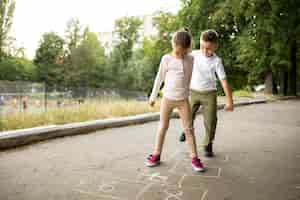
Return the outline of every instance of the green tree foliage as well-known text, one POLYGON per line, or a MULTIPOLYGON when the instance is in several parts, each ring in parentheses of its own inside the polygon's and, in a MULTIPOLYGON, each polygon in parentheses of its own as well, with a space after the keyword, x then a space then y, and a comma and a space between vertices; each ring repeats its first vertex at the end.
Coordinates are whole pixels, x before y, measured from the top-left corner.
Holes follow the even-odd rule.
POLYGON ((9 80, 13 81, 17 80, 36 81, 36 68, 32 61, 29 60, 25 58, 7 57, 5 57, 0 63, 0 80, 9 80))
POLYGON ((148 38, 145 38, 143 42, 143 46, 140 48, 134 51, 132 58, 129 60, 128 65, 128 71, 126 71, 126 78, 127 78, 126 82, 131 84, 131 88, 135 90, 138 90, 148 92, 150 91, 152 86, 153 72, 154 65, 153 60, 155 60, 156 59, 152 57, 154 52, 154 41, 148 38))
POLYGON ((116 39, 115 44, 116 42, 115 49, 118 49, 118 52, 122 61, 125 65, 124 67, 126 67, 127 61, 131 58, 133 50, 134 45, 137 41, 139 37, 139 35, 138 30, 142 23, 140 19, 136 17, 122 17, 124 18, 117 19, 115 23, 115 28, 114 32, 116 39))
POLYGON ((65 42, 67 45, 67 50, 69 54, 71 53, 73 49, 74 49, 78 46, 82 39, 83 35, 83 27, 80 23, 79 19, 77 18, 71 18, 67 23, 67 27, 65 31, 65 36, 66 40, 65 42))
POLYGON ((129 60, 132 58, 135 46, 134 46, 137 42, 139 38, 139 28, 142 23, 140 19, 136 17, 122 17, 124 18, 117 19, 115 23, 114 38, 115 36, 113 50, 110 56, 109 62, 111 75, 110 78, 114 82, 113 86, 126 87, 133 85, 133 79, 131 73, 133 71, 132 66, 128 65, 129 60))
POLYGON ((73 75, 72 79, 75 85, 87 86, 92 87, 98 87, 103 86, 106 76, 106 68, 105 64, 106 64, 105 60, 106 58, 104 53, 104 49, 99 40, 96 34, 86 29, 83 38, 78 47, 72 50, 71 56, 71 62, 74 68, 71 74, 73 75))
POLYGON ((131 58, 128 63, 128 67, 122 71, 122 78, 124 82, 131 89, 144 91, 150 93, 157 70, 162 56, 167 53, 170 53, 172 49, 171 45, 171 41, 172 35, 178 28, 178 24, 176 18, 176 16, 171 13, 161 12, 157 12, 154 17, 154 24, 158 32, 157 36, 150 38, 144 38, 141 44, 140 48, 134 50, 131 58))
POLYGON ((274 64, 280 67, 281 75, 281 87, 284 94, 297 95, 297 74, 298 76, 297 67, 297 57, 299 52, 300 34, 300 2, 296 0, 279 1, 274 0, 270 2, 272 2, 273 15, 273 24, 275 31, 273 44, 276 44, 273 49, 276 56, 274 56, 272 60, 274 64), (289 79, 287 80, 283 79, 289 79))
POLYGON ((202 31, 211 27, 210 20, 213 14, 217 9, 218 3, 224 1, 218 0, 208 0, 210 1, 202 0, 182 0, 182 7, 178 13, 178 23, 179 21, 181 27, 188 27, 194 37, 193 38, 194 47, 199 49, 199 35, 202 31))
POLYGON ((160 11, 160 12, 155 13, 154 20, 154 25, 158 31, 157 36, 150 38, 145 38, 143 42, 143 59, 141 59, 140 64, 141 65, 140 70, 142 80, 148 80, 143 82, 143 83, 139 89, 145 91, 149 94, 151 91, 154 79, 157 72, 159 64, 160 64, 161 58, 164 54, 171 53, 172 49, 171 41, 173 33, 180 28, 177 18, 174 14, 168 12, 164 12, 160 11))
POLYGON ((241 89, 247 85, 247 79, 244 77, 247 76, 248 72, 247 70, 240 66, 237 60, 238 49, 235 44, 237 35, 239 31, 239 27, 242 23, 240 18, 235 15, 236 9, 235 5, 240 6, 233 0, 222 1, 216 0, 211 1, 197 0, 182 0, 183 5, 178 14, 177 19, 181 26, 189 28, 193 37, 193 46, 196 50, 200 48, 200 38, 201 32, 207 29, 214 29, 218 32, 219 36, 219 47, 216 53, 222 58, 229 81, 233 89, 241 89))
POLYGON ((38 49, 36 51, 34 62, 37 67, 37 80, 45 82, 46 84, 50 84, 50 85, 62 82, 63 78, 62 74, 62 70, 63 70, 59 62, 60 59, 63 58, 64 52, 64 40, 60 36, 53 32, 51 32, 43 34, 42 38, 40 41, 38 49))
POLYGON ((212 1, 196 0, 182 0, 182 7, 178 14, 178 19, 181 25, 184 25, 190 28, 194 37, 195 48, 199 48, 199 36, 201 31, 205 29, 213 28, 217 30, 220 36, 220 47, 217 53, 222 57, 228 75, 231 82, 235 89, 247 85, 252 85, 261 83, 265 81, 268 92, 276 92, 278 82, 286 84, 281 84, 281 88, 286 91, 284 93, 296 94, 297 72, 297 53, 299 36, 299 1, 295 0, 290 0, 286 1, 280 0, 232 0, 220 1, 216 0, 212 1))
POLYGON ((228 0, 224 2, 219 2, 217 3, 215 12, 211 13, 208 19, 208 28, 213 28, 218 32, 219 36, 219 47, 217 53, 222 59, 227 75, 227 77, 233 89, 243 89, 248 83, 247 79, 244 78, 248 76, 248 70, 241 65, 237 58, 240 51, 236 45, 239 33, 243 26, 243 21, 239 16, 234 14, 238 11, 236 1, 232 0, 228 0))
POLYGON ((158 48, 160 56, 167 53, 170 53, 172 49, 171 42, 172 36, 176 30, 177 31, 180 27, 179 24, 175 15, 171 13, 167 12, 157 12, 154 18, 154 24, 158 30, 158 34, 156 39, 154 48, 158 48))
POLYGON ((67 23, 65 33, 65 45, 66 47, 63 60, 64 81, 63 85, 69 87, 73 86, 78 85, 80 72, 77 66, 73 63, 72 62, 72 55, 78 46, 81 41, 83 37, 83 27, 80 23, 79 19, 75 18, 71 18, 67 23))
MULTIPOLYGON (((272 76, 276 70, 274 66, 271 65, 271 57, 273 56, 272 47, 272 36, 274 33, 274 28, 272 25, 272 6, 270 1, 266 0, 253 0, 249 1, 240 1, 240 8, 239 12, 242 12, 245 24, 239 36, 236 44, 240 53, 236 55, 238 60, 244 68, 249 72, 248 79, 249 83, 251 84, 259 82, 267 77, 272 76)), ((272 91, 272 81, 271 83, 266 85, 268 90, 272 91)))

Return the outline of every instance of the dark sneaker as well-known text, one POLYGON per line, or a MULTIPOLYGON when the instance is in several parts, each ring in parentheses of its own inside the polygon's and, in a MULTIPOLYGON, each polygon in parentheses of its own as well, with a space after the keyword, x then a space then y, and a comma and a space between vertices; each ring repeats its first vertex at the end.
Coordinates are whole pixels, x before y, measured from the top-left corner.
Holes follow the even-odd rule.
POLYGON ((180 142, 184 142, 186 140, 185 133, 183 132, 180 137, 179 140, 180 142))
POLYGON ((208 145, 204 147, 204 153, 205 157, 213 157, 214 156, 213 149, 213 145, 214 144, 210 143, 208 145))
POLYGON ((204 172, 205 170, 205 169, 202 163, 201 164, 201 160, 197 157, 196 157, 192 159, 192 167, 194 171, 199 172, 204 172))
POLYGON ((160 163, 160 155, 153 155, 151 154, 147 159, 146 164, 145 162, 146 166, 150 167, 154 167, 159 165, 160 163))

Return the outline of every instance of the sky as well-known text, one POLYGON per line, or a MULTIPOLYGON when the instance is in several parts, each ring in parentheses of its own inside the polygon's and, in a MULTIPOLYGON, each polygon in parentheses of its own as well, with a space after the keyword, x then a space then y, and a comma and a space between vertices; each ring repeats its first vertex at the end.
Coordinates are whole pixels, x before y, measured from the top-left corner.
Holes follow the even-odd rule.
POLYGON ((53 31, 62 36, 64 36, 67 21, 73 17, 78 17, 82 25, 89 25, 91 31, 95 32, 112 31, 114 26, 114 20, 120 17, 128 15, 132 16, 150 14, 158 10, 170 11, 176 13, 180 6, 180 0, 16 0, 16 7, 13 20, 12 35, 17 38, 16 45, 19 47, 23 47, 26 49, 25 53, 28 58, 33 58, 36 49, 39 41, 43 33, 53 31))

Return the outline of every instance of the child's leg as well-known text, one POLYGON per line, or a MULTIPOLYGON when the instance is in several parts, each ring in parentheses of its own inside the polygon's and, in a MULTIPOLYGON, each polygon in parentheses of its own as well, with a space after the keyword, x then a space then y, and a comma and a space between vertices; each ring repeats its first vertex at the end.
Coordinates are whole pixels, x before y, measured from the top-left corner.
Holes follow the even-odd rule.
POLYGON ((198 157, 196 141, 194 133, 193 124, 192 126, 191 112, 189 102, 190 101, 186 100, 181 102, 180 101, 180 105, 178 105, 178 109, 179 115, 181 119, 183 128, 187 139, 187 141, 191 149, 191 157, 193 158, 198 157))
MULTIPOLYGON (((191 111, 192 125, 194 128, 194 121, 196 117, 197 113, 197 111, 198 111, 201 104, 200 100, 199 93, 194 91, 191 91, 191 99, 190 97, 191 101, 190 100, 191 107, 191 111)), ((185 134, 184 129, 179 139, 179 141, 183 142, 184 141, 186 140, 185 134)))
POLYGON ((172 101, 170 101, 165 98, 163 98, 161 102, 160 113, 160 121, 156 136, 155 149, 154 154, 156 155, 160 155, 162 151, 163 146, 165 137, 165 135, 169 126, 169 116, 172 111, 173 108, 172 101))
POLYGON ((207 146, 210 143, 212 143, 215 137, 216 126, 217 122, 217 97, 216 92, 210 92, 206 94, 203 94, 201 99, 203 106, 203 112, 204 124, 206 132, 203 142, 203 145, 207 146))
POLYGON ((200 99, 200 94, 196 92, 192 91, 191 94, 191 100, 190 102, 191 106, 192 122, 193 128, 194 126, 194 121, 196 117, 198 111, 201 104, 200 99))

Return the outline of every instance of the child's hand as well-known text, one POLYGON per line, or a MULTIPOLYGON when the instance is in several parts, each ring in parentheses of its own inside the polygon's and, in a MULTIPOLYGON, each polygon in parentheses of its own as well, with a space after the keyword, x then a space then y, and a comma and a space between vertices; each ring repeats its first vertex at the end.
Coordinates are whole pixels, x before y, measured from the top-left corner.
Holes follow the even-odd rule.
POLYGON ((233 111, 234 110, 233 105, 233 103, 231 102, 227 103, 226 103, 224 107, 224 110, 227 111, 233 111))
POLYGON ((150 100, 149 103, 150 106, 153 107, 154 107, 155 103, 155 101, 150 100))

